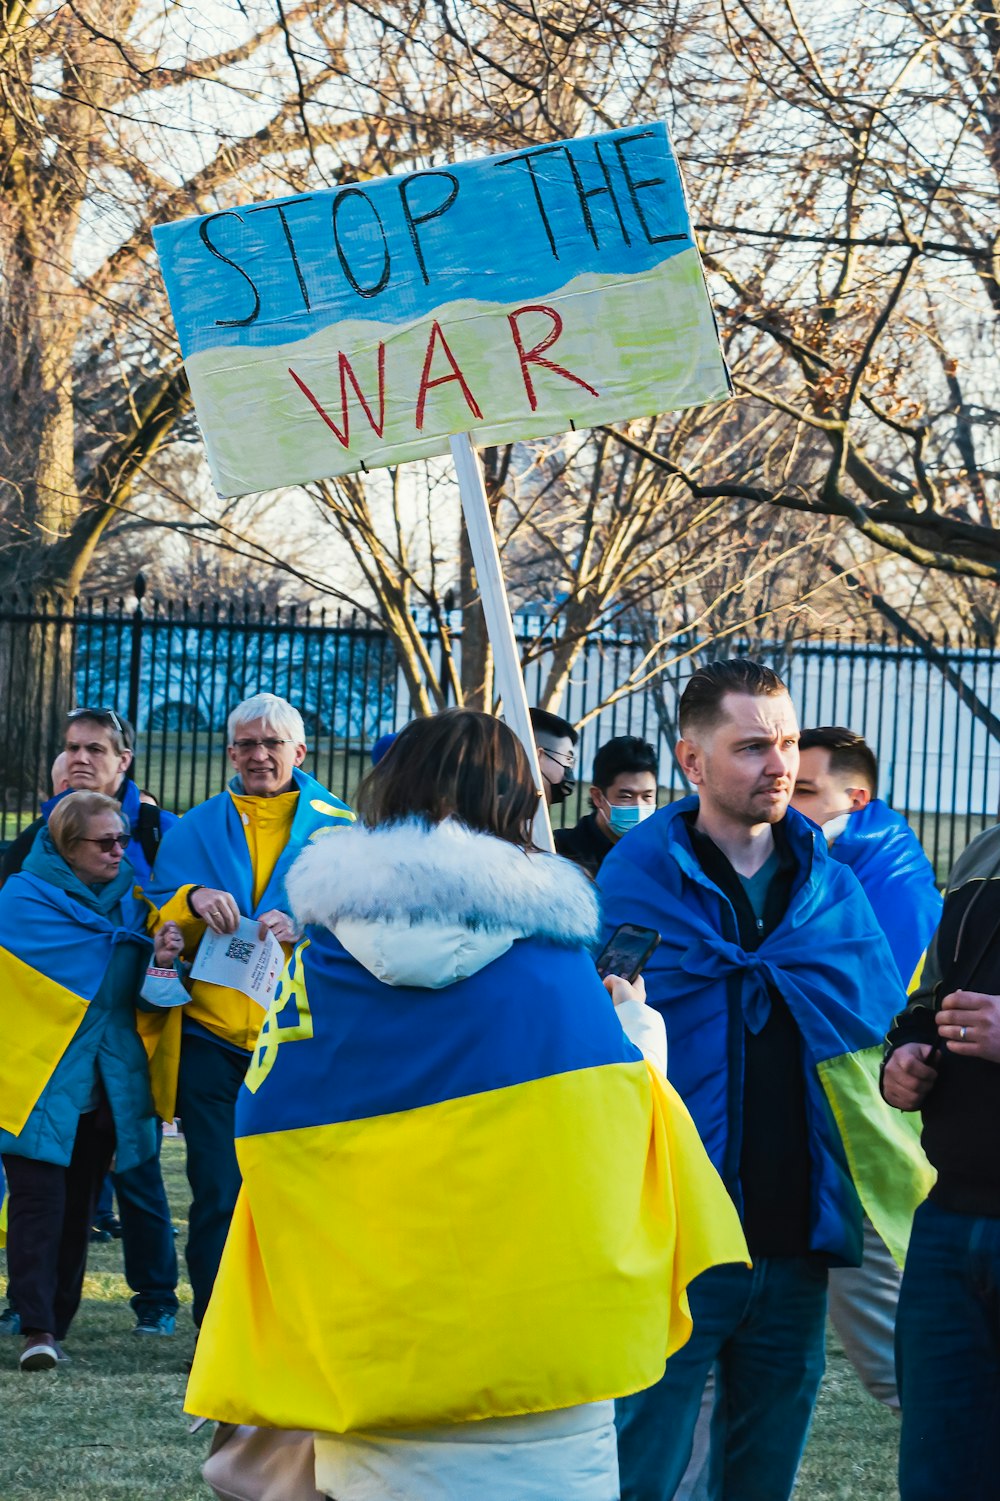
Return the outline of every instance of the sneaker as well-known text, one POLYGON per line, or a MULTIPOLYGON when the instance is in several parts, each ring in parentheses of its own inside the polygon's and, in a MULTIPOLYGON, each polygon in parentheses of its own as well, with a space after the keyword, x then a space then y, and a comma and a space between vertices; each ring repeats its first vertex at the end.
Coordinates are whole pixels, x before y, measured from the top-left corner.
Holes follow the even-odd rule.
POLYGON ((112 1240, 112 1236, 109 1230, 93 1226, 89 1234, 89 1241, 93 1244, 99 1244, 108 1243, 112 1240))
POLYGON ((0 1335, 19 1335, 21 1331, 20 1315, 15 1309, 8 1306, 0 1316, 0 1335))
POLYGON ((106 1242, 112 1239, 120 1239, 122 1235, 122 1229, 120 1220, 118 1216, 111 1214, 101 1218, 94 1223, 91 1232, 91 1240, 106 1242))
POLYGON ((43 1332, 37 1334, 26 1336, 19 1363, 21 1372, 30 1372, 53 1369, 57 1364, 59 1357, 58 1347, 54 1338, 51 1334, 43 1332))
POLYGON ((133 1333, 137 1335, 150 1336, 172 1336, 175 1332, 176 1315, 168 1310, 160 1310, 139 1315, 133 1333))

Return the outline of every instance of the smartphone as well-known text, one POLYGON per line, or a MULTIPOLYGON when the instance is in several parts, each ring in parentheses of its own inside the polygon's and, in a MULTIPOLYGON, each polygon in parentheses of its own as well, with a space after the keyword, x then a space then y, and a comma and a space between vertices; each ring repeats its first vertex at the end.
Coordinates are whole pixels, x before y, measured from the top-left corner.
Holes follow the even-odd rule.
POLYGON ((597 970, 602 979, 610 974, 620 976, 631 982, 637 978, 660 941, 660 934, 652 928, 626 923, 616 929, 596 960, 597 970))

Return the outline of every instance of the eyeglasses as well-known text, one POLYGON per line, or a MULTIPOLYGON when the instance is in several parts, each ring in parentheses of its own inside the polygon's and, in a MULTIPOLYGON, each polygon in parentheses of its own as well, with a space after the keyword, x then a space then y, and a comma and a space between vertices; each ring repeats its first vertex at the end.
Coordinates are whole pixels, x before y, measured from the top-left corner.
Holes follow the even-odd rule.
POLYGON ((122 722, 114 710, 109 707, 80 707, 67 713, 67 723, 83 718, 109 724, 122 739, 127 741, 126 731, 122 722))
POLYGON ((262 748, 271 753, 292 742, 281 738, 269 737, 264 739, 241 738, 234 740, 232 747, 235 751, 242 753, 248 753, 258 748, 262 748))
POLYGON ((565 758, 561 755, 552 751, 545 747, 538 747, 540 753, 546 756, 564 768, 570 770, 575 767, 575 754, 572 752, 566 754, 565 758))
POLYGON ((131 835, 126 833, 113 836, 104 836, 93 838, 82 836, 80 842, 90 842, 95 844, 105 853, 110 853, 116 845, 124 851, 130 843, 131 835))

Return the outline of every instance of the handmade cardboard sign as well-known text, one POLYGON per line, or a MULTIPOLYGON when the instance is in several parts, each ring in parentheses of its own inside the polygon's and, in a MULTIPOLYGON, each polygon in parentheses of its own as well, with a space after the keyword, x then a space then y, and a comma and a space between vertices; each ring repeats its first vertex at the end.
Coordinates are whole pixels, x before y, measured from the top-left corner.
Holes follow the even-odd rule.
POLYGON ((677 167, 664 125, 653 124, 236 208, 157 227, 154 235, 215 483, 221 495, 232 496, 448 452, 450 435, 468 432, 477 445, 501 443, 670 411, 727 396, 729 385, 677 167))

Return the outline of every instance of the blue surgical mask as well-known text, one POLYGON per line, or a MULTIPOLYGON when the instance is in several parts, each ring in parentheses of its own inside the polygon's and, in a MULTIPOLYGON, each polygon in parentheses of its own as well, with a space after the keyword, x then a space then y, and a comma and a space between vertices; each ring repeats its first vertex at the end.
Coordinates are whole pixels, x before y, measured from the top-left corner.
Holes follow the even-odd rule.
POLYGON ((620 836, 626 833, 648 817, 655 811, 655 807, 647 804, 617 805, 608 805, 608 823, 613 833, 620 836))

